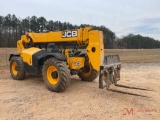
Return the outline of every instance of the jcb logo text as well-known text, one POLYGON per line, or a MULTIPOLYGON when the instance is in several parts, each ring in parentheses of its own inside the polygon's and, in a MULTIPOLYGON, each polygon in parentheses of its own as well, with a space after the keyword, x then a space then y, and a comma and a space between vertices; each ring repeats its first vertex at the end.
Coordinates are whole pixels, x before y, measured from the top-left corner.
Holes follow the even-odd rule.
POLYGON ((73 37, 77 37, 78 33, 76 30, 72 30, 74 31, 66 31, 62 32, 62 38, 68 38, 73 37))

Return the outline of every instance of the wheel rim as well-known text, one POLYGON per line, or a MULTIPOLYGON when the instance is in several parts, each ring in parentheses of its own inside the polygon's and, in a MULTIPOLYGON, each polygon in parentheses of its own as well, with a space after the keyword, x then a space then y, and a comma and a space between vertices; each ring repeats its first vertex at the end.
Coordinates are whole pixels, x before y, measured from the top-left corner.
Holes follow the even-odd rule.
POLYGON ((15 75, 17 75, 18 72, 16 68, 17 67, 17 63, 15 62, 13 62, 12 65, 12 73, 15 75))
POLYGON ((91 74, 93 68, 92 67, 89 63, 85 64, 85 66, 88 67, 88 70, 81 73, 85 76, 87 76, 91 74))
POLYGON ((59 75, 56 67, 52 66, 50 66, 47 70, 47 78, 50 83, 54 85, 58 83, 59 79, 59 75))

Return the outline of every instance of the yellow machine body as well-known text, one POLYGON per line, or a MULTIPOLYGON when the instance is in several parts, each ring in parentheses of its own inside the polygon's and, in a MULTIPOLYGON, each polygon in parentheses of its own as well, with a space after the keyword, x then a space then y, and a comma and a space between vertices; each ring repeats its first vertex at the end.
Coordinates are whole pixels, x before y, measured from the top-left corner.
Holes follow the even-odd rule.
POLYGON ((95 69, 99 71, 100 66, 103 64, 104 56, 104 50, 103 37, 103 33, 101 31, 95 30, 96 31, 91 31, 89 35, 89 42, 86 50, 87 52, 88 57, 89 55, 89 60, 93 67, 95 69))
POLYGON ((82 57, 70 57, 68 61, 69 68, 77 70, 84 67, 84 63, 85 59, 82 57))
POLYGON ((31 47, 33 48, 26 49, 22 51, 21 56, 24 62, 31 66, 32 66, 32 62, 33 64, 32 59, 32 55, 36 53, 42 49, 31 47))
MULTIPOLYGON (((42 33, 26 33, 26 35, 22 35, 21 40, 20 39, 17 43, 17 50, 20 55, 21 53, 21 56, 25 62, 26 61, 30 65, 32 65, 32 61, 31 61, 29 56, 30 56, 39 50, 35 48, 26 48, 25 45, 30 43, 30 41, 33 45, 37 43, 41 44, 46 43, 57 43, 61 42, 66 43, 70 43, 74 42, 78 44, 80 46, 87 46, 86 48, 86 52, 89 58, 89 61, 95 70, 99 71, 101 65, 102 65, 104 57, 104 52, 103 35, 102 31, 95 30, 91 30, 91 27, 87 27, 83 29, 82 28, 75 30, 70 30, 54 32, 42 33)), ((77 58, 79 57, 74 58, 74 57, 69 58, 69 56, 67 56, 67 61, 70 68, 71 69, 78 69, 82 67, 84 67, 84 58, 82 57, 77 58), (77 62, 81 64, 77 65, 77 62), (76 65, 78 66, 75 66, 76 65)))
POLYGON ((21 39, 17 43, 17 49, 18 53, 11 54, 9 59, 10 61, 10 71, 13 79, 19 80, 24 79, 26 73, 32 73, 36 75, 38 74, 42 74, 45 83, 49 90, 57 92, 65 91, 63 90, 69 85, 71 80, 70 75, 78 75, 81 79, 81 80, 90 82, 94 80, 99 76, 99 88, 103 89, 105 86, 108 90, 111 83, 117 85, 117 81, 120 80, 120 73, 121 65, 120 60, 118 55, 114 55, 104 56, 103 32, 98 30, 92 30, 91 27, 86 27, 84 28, 70 30, 56 31, 44 33, 37 33, 31 32, 21 36, 21 39), (78 50, 76 46, 83 46, 84 50, 78 50), (103 85, 103 81, 105 81, 105 85, 103 85), (82 52, 85 51, 85 53, 82 52))

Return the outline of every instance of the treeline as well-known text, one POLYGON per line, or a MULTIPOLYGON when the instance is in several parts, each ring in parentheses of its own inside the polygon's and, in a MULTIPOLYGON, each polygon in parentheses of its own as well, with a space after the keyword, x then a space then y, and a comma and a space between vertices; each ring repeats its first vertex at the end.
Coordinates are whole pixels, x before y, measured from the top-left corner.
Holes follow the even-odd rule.
POLYGON ((22 19, 19 18, 14 15, 9 14, 6 16, 0 16, 0 47, 16 47, 16 41, 20 39, 21 35, 25 34, 27 32, 39 32, 46 31, 44 32, 51 31, 58 31, 70 29, 76 29, 82 27, 91 26, 94 28, 92 29, 97 29, 103 31, 104 39, 104 44, 105 48, 126 48, 130 49, 139 48, 160 48, 160 42, 157 40, 152 39, 154 38, 144 37, 140 35, 136 35, 130 34, 120 39, 116 37, 115 33, 108 28, 107 28, 104 26, 98 26, 86 24, 76 25, 74 25, 68 22, 64 22, 49 20, 50 21, 47 20, 43 17, 39 17, 33 16, 22 19))
POLYGON ((70 29, 76 29, 81 27, 92 26, 94 30, 95 29, 102 30, 104 35, 104 38, 105 48, 113 48, 113 44, 115 37, 115 33, 110 30, 104 26, 97 26, 85 24, 81 24, 80 26, 71 24, 72 23, 67 22, 63 22, 50 20, 48 21, 43 17, 38 17, 34 16, 30 17, 27 17, 24 19, 17 18, 16 15, 13 15, 9 14, 6 16, 0 16, 0 47, 16 47, 16 41, 20 39, 21 35, 25 34, 27 32, 42 32, 42 30, 45 31, 58 31, 70 29))
POLYGON ((147 49, 160 48, 160 41, 156 40, 155 40, 152 38, 148 37, 144 37, 140 35, 136 35, 130 34, 122 38, 117 40, 116 43, 117 47, 120 48, 135 49, 147 49))

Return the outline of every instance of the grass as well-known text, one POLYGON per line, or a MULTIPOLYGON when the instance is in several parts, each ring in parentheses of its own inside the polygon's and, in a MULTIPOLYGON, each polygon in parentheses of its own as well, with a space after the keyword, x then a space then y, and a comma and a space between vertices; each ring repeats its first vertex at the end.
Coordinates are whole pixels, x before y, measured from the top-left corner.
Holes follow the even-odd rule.
POLYGON ((8 62, 10 54, 16 52, 16 49, 14 48, 0 48, 0 67, 5 67, 9 66, 9 60, 8 62))
MULTIPOLYGON (((155 62, 160 62, 160 49, 106 49, 105 51, 105 55, 110 54, 119 54, 122 64, 125 63, 138 63, 155 62)), ((16 48, 0 48, 0 67, 4 67, 9 66, 9 62, 8 61, 10 54, 16 52, 16 48)))
POLYGON ((106 49, 105 52, 105 54, 119 54, 120 56, 120 60, 121 58, 122 63, 139 63, 154 62, 160 62, 160 49, 106 49))

